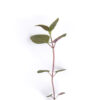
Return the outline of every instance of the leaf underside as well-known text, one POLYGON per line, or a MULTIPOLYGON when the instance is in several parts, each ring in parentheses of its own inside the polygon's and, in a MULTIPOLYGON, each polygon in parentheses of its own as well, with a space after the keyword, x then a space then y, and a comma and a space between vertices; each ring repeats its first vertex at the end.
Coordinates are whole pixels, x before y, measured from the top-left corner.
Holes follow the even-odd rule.
POLYGON ((51 32, 55 27, 59 20, 59 18, 57 18, 49 27, 49 32, 51 32))
POLYGON ((49 70, 38 70, 37 73, 49 72, 49 70))
POLYGON ((49 31, 49 27, 45 25, 39 24, 41 25, 35 25, 40 27, 47 31, 49 31))
POLYGON ((53 43, 55 43, 62 38, 66 36, 66 32, 65 34, 63 34, 59 36, 54 40, 53 39, 53 43))
POLYGON ((67 70, 65 69, 62 69, 55 71, 55 73, 61 72, 67 70))
POLYGON ((31 42, 33 42, 37 44, 48 43, 49 39, 49 36, 47 35, 41 34, 37 34, 39 35, 34 35, 29 38, 33 41, 31 42))

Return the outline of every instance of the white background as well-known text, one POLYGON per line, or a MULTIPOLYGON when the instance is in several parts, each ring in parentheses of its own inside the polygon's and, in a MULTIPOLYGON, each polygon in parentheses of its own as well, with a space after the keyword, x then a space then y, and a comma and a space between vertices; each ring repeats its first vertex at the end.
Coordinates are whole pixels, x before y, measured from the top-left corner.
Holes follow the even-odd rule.
POLYGON ((100 4, 99 0, 1 0, 0 3, 0 100, 40 100, 38 99, 45 100, 49 100, 45 96, 52 92, 51 91, 50 76, 49 78, 48 74, 43 74, 39 75, 35 72, 39 69, 50 69, 52 60, 52 54, 51 50, 48 45, 44 44, 45 45, 37 45, 32 43, 29 38, 33 34, 44 33, 48 34, 40 28, 33 25, 40 24, 46 24, 48 25, 58 17, 60 18, 59 22, 57 26, 53 32, 53 37, 57 37, 59 35, 66 32, 68 36, 57 43, 56 48, 56 68, 65 68, 68 70, 63 73, 59 73, 55 78, 56 92, 64 91, 67 93, 57 99, 60 100, 100 100, 100 4))

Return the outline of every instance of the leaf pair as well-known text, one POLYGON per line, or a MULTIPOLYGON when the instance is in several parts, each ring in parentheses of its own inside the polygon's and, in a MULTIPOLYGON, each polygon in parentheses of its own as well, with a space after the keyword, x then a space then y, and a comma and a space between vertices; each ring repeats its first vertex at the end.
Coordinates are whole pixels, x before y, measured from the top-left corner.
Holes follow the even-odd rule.
MULTIPOLYGON (((36 35, 32 35, 30 38, 32 41, 33 42, 37 44, 49 43, 49 39, 51 38, 50 35, 51 37, 51 32, 55 27, 57 23, 59 20, 59 18, 57 18, 49 27, 45 25, 35 25, 38 26, 49 32, 50 36, 49 35, 41 34, 36 35)), ((55 43, 62 38, 66 36, 66 32, 65 34, 63 34, 55 39, 54 41, 53 39, 53 43, 55 43)))
MULTIPOLYGON (((38 70, 37 73, 41 73, 48 72, 49 73, 51 71, 47 70, 38 70)), ((67 69, 59 69, 61 70, 57 70, 56 69, 55 74, 59 72, 65 71, 67 69)))
POLYGON ((41 25, 37 25, 35 26, 39 26, 50 33, 51 33, 51 32, 55 27, 59 20, 59 18, 57 18, 49 27, 45 25, 39 24, 41 25))
MULTIPOLYGON (((61 92, 56 95, 59 96, 65 94, 65 92, 61 92)), ((46 97, 52 97, 52 94, 50 94, 46 97)))
MULTIPOLYGON (((37 34, 39 35, 34 35, 29 38, 33 41, 31 42, 33 42, 37 44, 48 43, 49 41, 49 36, 47 35, 41 34, 37 34)), ((55 27, 59 19, 58 17, 49 27, 45 25, 37 25, 35 26, 39 26, 50 33, 51 33, 51 32, 55 27)))
MULTIPOLYGON (((33 41, 31 42, 33 42, 37 44, 48 43, 49 42, 49 38, 50 38, 48 35, 40 34, 36 35, 34 35, 29 38, 33 41)), ((58 37, 54 40, 53 39, 53 43, 55 43, 62 38, 66 36, 66 33, 58 37)))

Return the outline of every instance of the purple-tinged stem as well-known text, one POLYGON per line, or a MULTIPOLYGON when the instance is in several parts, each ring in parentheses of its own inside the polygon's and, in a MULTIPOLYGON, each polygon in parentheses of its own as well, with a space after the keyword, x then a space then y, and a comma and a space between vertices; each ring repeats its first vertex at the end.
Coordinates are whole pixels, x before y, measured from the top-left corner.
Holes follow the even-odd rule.
POLYGON ((52 86, 53 96, 53 100, 57 99, 55 97, 55 93, 54 80, 54 76, 55 64, 55 49, 54 45, 52 41, 52 37, 51 39, 52 47, 53 59, 52 67, 51 80, 52 86))

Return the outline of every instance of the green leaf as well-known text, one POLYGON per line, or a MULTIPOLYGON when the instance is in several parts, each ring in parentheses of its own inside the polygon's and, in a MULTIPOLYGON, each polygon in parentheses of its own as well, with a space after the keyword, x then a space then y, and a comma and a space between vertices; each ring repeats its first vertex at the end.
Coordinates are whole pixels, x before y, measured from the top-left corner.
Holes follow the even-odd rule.
POLYGON ((55 71, 55 73, 61 72, 67 70, 65 69, 62 69, 55 71))
POLYGON ((58 37, 54 40, 53 39, 53 43, 55 43, 62 38, 66 36, 66 32, 65 34, 63 34, 58 37))
POLYGON ((38 70, 37 73, 49 72, 49 70, 38 70))
POLYGON ((46 97, 52 97, 52 94, 51 94, 46 97))
POLYGON ((57 95, 62 95, 66 93, 64 92, 62 92, 57 95))
POLYGON ((50 32, 54 29, 56 25, 59 20, 59 18, 57 18, 49 27, 49 32, 50 32))
POLYGON ((35 26, 39 26, 44 29, 44 30, 49 31, 49 27, 45 25, 37 25, 35 26))
POLYGON ((31 42, 33 42, 37 44, 48 43, 49 39, 49 36, 47 35, 41 34, 37 34, 39 35, 34 35, 29 38, 33 41, 31 42))

